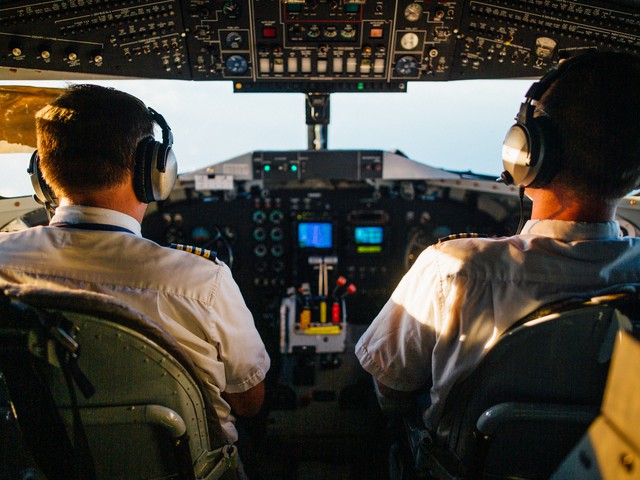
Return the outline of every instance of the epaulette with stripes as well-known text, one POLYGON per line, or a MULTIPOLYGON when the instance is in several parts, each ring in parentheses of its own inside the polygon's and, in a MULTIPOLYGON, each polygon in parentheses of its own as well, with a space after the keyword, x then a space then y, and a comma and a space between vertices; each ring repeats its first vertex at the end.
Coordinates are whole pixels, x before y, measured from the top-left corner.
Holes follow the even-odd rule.
POLYGON ((438 239, 438 243, 446 242, 447 241, 456 239, 475 238, 488 238, 488 235, 484 234, 472 233, 460 233, 456 234, 452 234, 438 239))
POLYGON ((211 250, 199 247, 188 245, 175 243, 171 243, 170 248, 183 251, 197 255, 215 262, 217 259, 217 253, 211 250))

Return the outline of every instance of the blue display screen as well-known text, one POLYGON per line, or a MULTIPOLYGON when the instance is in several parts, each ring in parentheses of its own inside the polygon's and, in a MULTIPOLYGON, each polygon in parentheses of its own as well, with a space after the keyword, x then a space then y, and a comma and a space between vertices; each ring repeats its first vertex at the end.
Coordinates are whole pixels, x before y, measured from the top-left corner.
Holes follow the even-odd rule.
POLYGON ((333 244, 332 233, 332 224, 325 222, 306 222, 298 224, 298 244, 300 248, 316 248, 321 249, 332 248, 333 244))
POLYGON ((359 245, 381 245, 383 242, 383 228, 379 226, 363 226, 359 227, 355 227, 355 243, 359 245))

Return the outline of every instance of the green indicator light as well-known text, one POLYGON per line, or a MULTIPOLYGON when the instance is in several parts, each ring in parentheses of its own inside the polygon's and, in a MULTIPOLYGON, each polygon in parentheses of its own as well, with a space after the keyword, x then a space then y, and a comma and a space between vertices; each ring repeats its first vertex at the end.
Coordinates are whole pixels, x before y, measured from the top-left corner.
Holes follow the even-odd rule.
POLYGON ((290 168, 292 172, 296 172, 298 170, 298 166, 294 164, 290 166, 290 168))
POLYGON ((364 89, 364 84, 361 82, 360 81, 357 85, 357 89, 361 91, 365 90, 364 89))
POLYGON ((269 172, 271 170, 271 166, 269 165, 264 165, 264 170, 265 172, 269 172))
POLYGON ((357 247, 357 253, 359 254, 376 253, 381 253, 382 251, 382 246, 378 245, 369 245, 365 246, 363 245, 357 247))

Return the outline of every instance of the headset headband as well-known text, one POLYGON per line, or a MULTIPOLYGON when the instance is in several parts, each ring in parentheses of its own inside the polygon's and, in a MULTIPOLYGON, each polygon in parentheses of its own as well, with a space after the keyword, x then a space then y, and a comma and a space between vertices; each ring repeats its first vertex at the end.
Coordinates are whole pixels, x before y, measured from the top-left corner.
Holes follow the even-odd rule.
POLYGON ((166 121, 163 116, 152 108, 148 106, 148 111, 149 111, 154 121, 161 127, 162 133, 162 143, 167 146, 171 147, 173 144, 173 135, 171 129, 166 121))

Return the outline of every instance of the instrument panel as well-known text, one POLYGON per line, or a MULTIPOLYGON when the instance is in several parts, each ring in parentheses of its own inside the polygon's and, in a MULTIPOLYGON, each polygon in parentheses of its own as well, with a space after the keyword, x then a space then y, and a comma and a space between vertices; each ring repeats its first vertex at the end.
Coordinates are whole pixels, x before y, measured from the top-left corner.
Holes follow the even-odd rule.
POLYGON ((168 0, 8 0, 0 5, 0 67, 30 71, 37 79, 49 72, 106 76, 210 81, 231 80, 236 92, 267 91, 328 93, 338 91, 406 91, 408 81, 439 81, 482 78, 537 77, 561 59, 583 49, 610 49, 640 52, 640 8, 631 1, 511 0, 168 0))
MULTIPOLYGON (((170 201, 157 206, 157 210, 147 215, 143 224, 143 235, 162 244, 183 243, 213 250, 230 266, 256 321, 264 327, 275 324, 282 298, 306 285, 312 297, 346 302, 349 324, 368 324, 376 315, 402 276, 425 247, 451 234, 476 232, 493 236, 513 234, 518 221, 518 200, 513 195, 481 193, 439 185, 438 180, 452 182, 460 176, 435 169, 427 171, 442 178, 420 178, 406 166, 425 167, 400 156, 378 151, 311 151, 253 152, 240 162, 231 160, 203 172, 181 176, 180 186, 170 201), (348 294, 339 281, 345 281, 355 290, 348 294), (393 178, 398 170, 404 171, 406 178, 393 178), (226 183, 229 172, 236 172, 234 180, 226 183)), ((495 179, 479 178, 480 182, 493 186, 495 179)))

